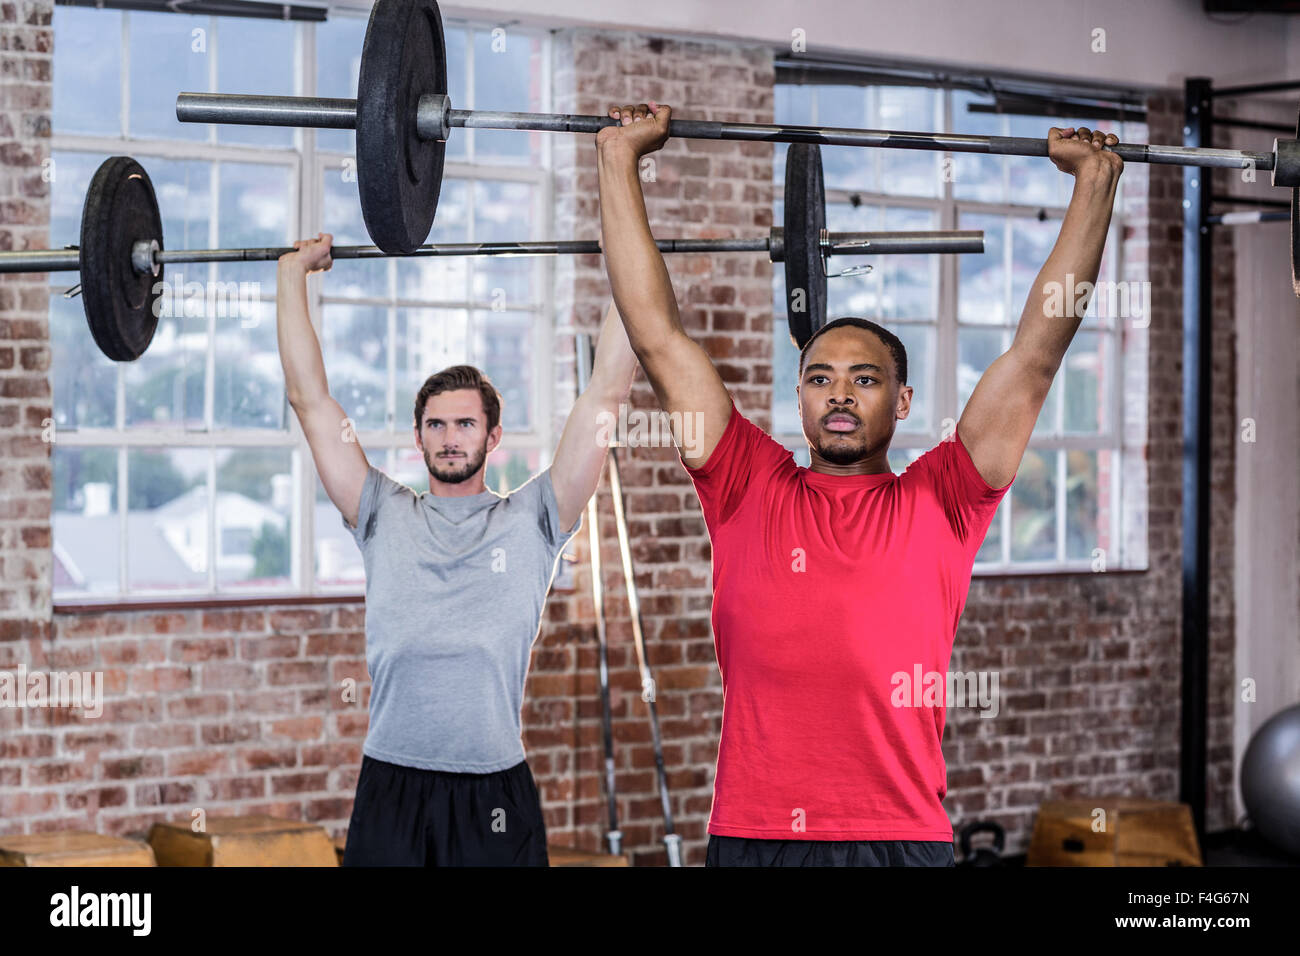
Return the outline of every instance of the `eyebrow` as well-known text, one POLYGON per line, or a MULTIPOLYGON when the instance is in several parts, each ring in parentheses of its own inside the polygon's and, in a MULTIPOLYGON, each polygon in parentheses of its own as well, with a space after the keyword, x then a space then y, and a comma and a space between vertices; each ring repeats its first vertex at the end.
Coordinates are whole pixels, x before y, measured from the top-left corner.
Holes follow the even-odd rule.
MULTIPOLYGON (((884 370, 880 366, 870 363, 859 363, 849 367, 849 371, 853 372, 863 370, 868 370, 883 374, 884 370)), ((813 370, 822 371, 833 371, 832 366, 827 363, 813 363, 805 366, 805 374, 813 370)))
MULTIPOLYGON (((446 419, 442 418, 429 416, 425 419, 424 423, 427 424, 436 423, 446 421, 446 419)), ((477 418, 472 415, 461 416, 455 417, 454 421, 467 421, 476 422, 477 418)))

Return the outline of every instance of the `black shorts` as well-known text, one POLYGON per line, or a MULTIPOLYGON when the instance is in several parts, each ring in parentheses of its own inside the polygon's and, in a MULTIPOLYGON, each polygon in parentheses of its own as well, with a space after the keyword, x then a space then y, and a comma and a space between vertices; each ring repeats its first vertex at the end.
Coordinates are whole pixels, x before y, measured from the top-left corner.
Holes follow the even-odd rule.
POLYGON ((434 771, 395 765, 363 755, 342 866, 549 866, 544 822, 538 789, 526 761, 504 770, 486 774, 434 771))
POLYGON ((879 866, 920 866, 943 867, 956 866, 952 842, 914 841, 839 841, 775 840, 731 837, 709 834, 705 866, 841 866, 856 867, 879 866))

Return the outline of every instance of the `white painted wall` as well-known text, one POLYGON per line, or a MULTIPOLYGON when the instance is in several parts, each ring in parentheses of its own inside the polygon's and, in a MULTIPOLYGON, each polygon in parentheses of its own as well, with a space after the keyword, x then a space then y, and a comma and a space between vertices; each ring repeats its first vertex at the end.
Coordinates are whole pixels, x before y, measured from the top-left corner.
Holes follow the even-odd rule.
MULTIPOLYGON (((1260 14, 1210 17, 1201 10, 1201 0, 840 0, 660 0, 600 0, 457 0, 442 4, 444 15, 559 26, 585 24, 597 27, 751 40, 788 48, 794 29, 806 31, 809 52, 834 52, 1073 78, 1088 78, 1149 87, 1179 85, 1186 75, 1209 75, 1219 84, 1235 84, 1300 76, 1300 31, 1293 17, 1260 14), (1107 53, 1091 53, 1092 30, 1106 30, 1107 53)), ((348 5, 369 8, 369 0, 346 0, 348 5)))

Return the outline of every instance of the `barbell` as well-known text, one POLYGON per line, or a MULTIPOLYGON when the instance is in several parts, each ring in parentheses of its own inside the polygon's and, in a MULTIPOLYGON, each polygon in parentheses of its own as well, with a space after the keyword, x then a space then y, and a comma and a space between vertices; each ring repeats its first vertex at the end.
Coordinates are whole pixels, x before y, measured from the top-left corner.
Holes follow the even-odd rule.
MULTIPOLYGON (((164 248, 160 210, 152 183, 144 168, 131 157, 117 156, 105 160, 93 175, 84 201, 79 245, 63 249, 0 252, 0 273, 80 271, 83 305, 91 335, 102 352, 113 361, 134 361, 148 348, 158 325, 165 264, 272 260, 293 251, 293 247, 273 247, 168 251, 164 248)), ((982 231, 853 232, 831 233, 826 230, 823 176, 818 146, 791 146, 787 156, 783 226, 755 238, 658 239, 658 248, 665 253, 766 252, 772 262, 784 263, 788 322, 792 340, 800 348, 825 321, 827 276, 853 274, 865 266, 830 274, 826 263, 832 255, 982 253, 984 248, 982 231)), ((574 240, 423 245, 404 256, 520 256, 601 254, 600 242, 574 240)), ((333 246, 333 259, 385 258, 393 255, 376 246, 333 246)))
MULTIPOLYGON (((181 122, 354 129, 363 218, 371 238, 386 252, 412 252, 428 235, 436 213, 447 138, 453 128, 595 133, 620 121, 604 116, 452 109, 447 93, 445 38, 437 0, 375 0, 364 40, 356 99, 181 92, 175 110, 181 122)), ((858 146, 1048 157, 1047 139, 861 129, 673 120, 669 135, 684 138, 858 146)), ((1107 148, 1130 162, 1214 168, 1249 168, 1272 171, 1272 185, 1292 188, 1293 210, 1300 206, 1300 128, 1295 139, 1275 139, 1271 152, 1121 143, 1107 148)), ((1300 249, 1292 243, 1292 281, 1300 296, 1300 249)))

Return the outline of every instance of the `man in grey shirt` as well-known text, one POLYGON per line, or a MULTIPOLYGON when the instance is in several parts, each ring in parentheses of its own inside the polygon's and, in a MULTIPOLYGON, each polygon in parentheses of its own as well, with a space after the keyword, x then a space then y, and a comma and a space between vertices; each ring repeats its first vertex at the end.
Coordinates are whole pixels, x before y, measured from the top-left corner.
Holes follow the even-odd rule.
POLYGON ((485 459, 501 443, 500 396, 484 374, 469 365, 454 366, 429 377, 414 400, 414 434, 429 473, 429 491, 418 493, 369 465, 340 405, 329 394, 321 351, 308 315, 306 276, 331 267, 329 234, 320 234, 279 259, 277 298, 279 346, 289 400, 305 432, 322 482, 362 552, 366 574, 366 657, 371 681, 370 718, 343 865, 548 865, 540 798, 521 744, 520 710, 530 654, 559 554, 580 525, 580 515, 598 482, 607 449, 599 439, 629 390, 637 364, 621 321, 611 305, 602 324, 591 380, 569 414, 552 464, 505 497, 485 487, 485 459))

